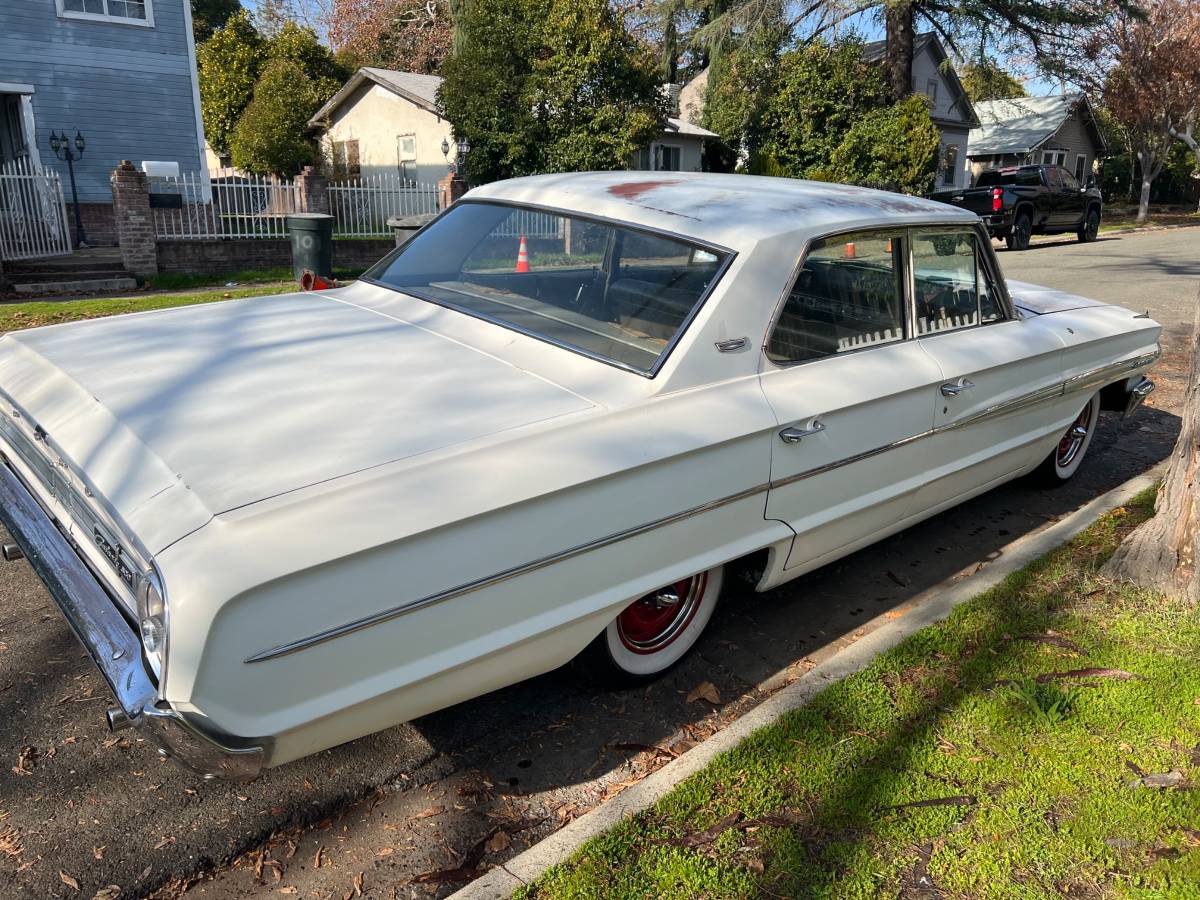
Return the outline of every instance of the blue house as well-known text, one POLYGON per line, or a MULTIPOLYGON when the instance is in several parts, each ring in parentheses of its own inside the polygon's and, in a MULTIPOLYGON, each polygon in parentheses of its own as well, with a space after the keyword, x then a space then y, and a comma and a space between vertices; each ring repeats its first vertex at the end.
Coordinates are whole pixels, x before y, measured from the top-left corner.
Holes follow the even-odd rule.
MULTIPOLYGON (((51 168, 60 173, 70 220, 74 221, 66 162, 59 159, 50 144, 51 132, 65 132, 73 143, 77 131, 86 143, 81 159, 75 163, 76 185, 87 241, 91 246, 115 244, 109 175, 121 160, 176 162, 184 173, 204 169, 204 144, 189 0, 0 0, 0 173, 51 168)), ((6 201, 9 206, 21 201, 12 176, 6 201)))

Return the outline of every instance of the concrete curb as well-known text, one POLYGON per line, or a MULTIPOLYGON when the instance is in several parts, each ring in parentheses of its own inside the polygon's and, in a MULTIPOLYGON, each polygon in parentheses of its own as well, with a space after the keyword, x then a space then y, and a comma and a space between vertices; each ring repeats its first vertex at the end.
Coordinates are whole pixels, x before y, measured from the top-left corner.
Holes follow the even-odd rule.
POLYGON ((903 617, 889 621, 782 689, 714 735, 629 788, 451 895, 456 900, 495 900, 506 897, 553 866, 566 860, 585 842, 615 826, 625 818, 648 808, 680 783, 761 728, 778 720, 789 711, 802 707, 828 685, 866 668, 876 657, 923 628, 947 618, 955 607, 997 585, 1006 577, 1062 545, 1090 526, 1104 513, 1123 504, 1159 480, 1165 464, 1161 464, 1083 505, 1076 511, 1040 531, 1020 538, 1004 547, 999 558, 968 578, 947 580, 923 592, 905 605, 903 617))

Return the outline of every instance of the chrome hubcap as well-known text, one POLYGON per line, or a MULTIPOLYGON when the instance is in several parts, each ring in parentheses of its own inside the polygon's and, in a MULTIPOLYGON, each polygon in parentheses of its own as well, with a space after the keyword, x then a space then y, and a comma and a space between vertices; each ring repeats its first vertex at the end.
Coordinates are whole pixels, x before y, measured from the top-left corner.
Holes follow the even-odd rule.
POLYGON ((1092 404, 1089 403, 1061 439, 1057 449, 1056 458, 1057 465, 1064 468, 1070 465, 1078 456, 1089 433, 1092 415, 1092 404))
POLYGON ((648 654, 663 650, 679 637, 691 622, 703 599, 707 583, 707 573, 702 573, 663 588, 636 601, 617 617, 617 631, 623 645, 633 653, 648 654))

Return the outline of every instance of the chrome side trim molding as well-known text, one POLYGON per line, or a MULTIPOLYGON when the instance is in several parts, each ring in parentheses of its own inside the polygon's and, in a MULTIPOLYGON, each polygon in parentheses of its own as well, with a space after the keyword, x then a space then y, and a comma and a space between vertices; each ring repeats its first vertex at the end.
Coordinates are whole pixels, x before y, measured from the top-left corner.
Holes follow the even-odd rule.
POLYGON ((476 591, 574 557, 683 520, 767 491, 770 485, 765 482, 730 495, 624 530, 558 552, 415 600, 392 607, 323 632, 264 650, 247 658, 244 663, 255 663, 277 658, 388 621, 415 610, 476 591))
POLYGON ((1161 351, 1093 369, 1047 387, 1035 390, 995 405, 963 419, 783 478, 756 485, 730 495, 524 563, 352 621, 328 630, 263 650, 243 660, 247 664, 272 660, 397 618, 415 610, 464 595, 622 541, 773 489, 777 489, 890 451, 944 432, 1003 415, 1113 379, 1156 360, 1161 351))

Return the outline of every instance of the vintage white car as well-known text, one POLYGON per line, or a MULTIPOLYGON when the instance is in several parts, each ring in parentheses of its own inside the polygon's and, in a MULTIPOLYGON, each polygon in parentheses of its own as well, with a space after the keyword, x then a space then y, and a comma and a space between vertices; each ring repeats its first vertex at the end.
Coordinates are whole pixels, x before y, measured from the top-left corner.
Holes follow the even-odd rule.
POLYGON ((178 761, 207 776, 238 779, 568 663, 629 683, 661 674, 698 642, 733 563, 767 590, 1008 480, 1038 469, 1051 482, 1070 479, 1087 451, 1101 409, 1130 411, 1153 387, 1143 374, 1159 354, 1159 326, 1143 314, 1004 280, 978 217, 943 204, 847 186, 742 176, 619 172, 522 178, 475 189, 353 285, 333 292, 241 300, 27 330, 0 339, 0 513, 15 542, 5 554, 30 560, 112 687, 111 726, 138 725, 178 761))

